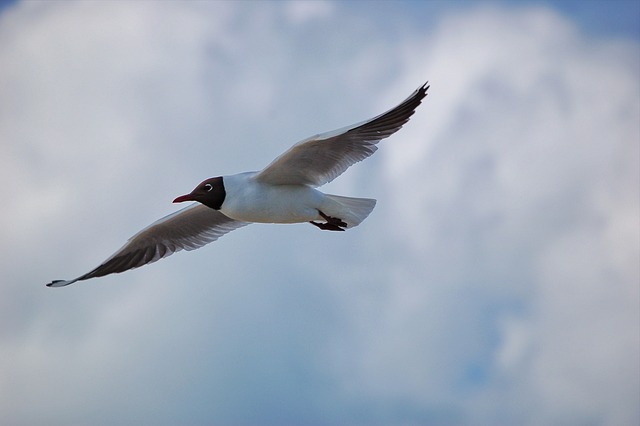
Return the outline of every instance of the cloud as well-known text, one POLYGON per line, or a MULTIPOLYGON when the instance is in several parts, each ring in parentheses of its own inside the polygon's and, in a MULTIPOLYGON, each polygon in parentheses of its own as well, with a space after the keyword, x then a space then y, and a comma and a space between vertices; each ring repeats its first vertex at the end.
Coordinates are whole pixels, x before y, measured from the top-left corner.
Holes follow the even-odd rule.
MULTIPOLYGON (((415 260, 399 265, 396 282, 402 282, 392 298, 399 300, 397 325, 387 333, 397 340, 409 322, 448 323, 445 331, 469 342, 455 342, 461 347, 454 362, 471 383, 479 379, 485 383, 479 395, 484 410, 492 411, 485 423, 495 423, 498 415, 507 413, 507 423, 581 423, 592 420, 605 424, 633 423, 638 417, 631 407, 638 394, 638 257, 638 130, 636 117, 640 111, 636 65, 623 67, 632 51, 624 51, 614 42, 597 42, 581 38, 577 30, 545 9, 515 13, 490 9, 449 17, 429 39, 435 53, 420 59, 408 54, 405 69, 428 69, 434 72, 433 82, 443 81, 448 87, 433 92, 428 104, 429 116, 446 115, 437 125, 426 120, 413 123, 397 144, 404 146, 381 154, 388 159, 393 213, 398 222, 416 224, 398 236, 402 242, 411 241, 415 260), (494 386, 503 387, 503 379, 509 383, 492 403, 482 395, 494 386), (424 282, 447 287, 435 301, 424 282), (478 359, 493 357, 493 362, 477 368, 478 359), (435 319, 423 312, 434 309, 442 313, 435 319), (420 182, 420 188, 401 185, 408 180, 420 182), (414 301, 433 299, 434 307, 414 301), (400 200, 413 200, 411 210, 400 200), (490 342, 478 342, 478 332, 490 342), (462 316, 451 320, 453 310, 462 316), (459 66, 452 66, 456 58, 461 58, 459 66)), ((406 336, 404 354, 415 354, 423 345, 406 336)), ((423 379, 424 395, 443 392, 423 379)), ((427 372, 452 359, 446 351, 427 372)), ((372 370, 380 369, 390 358, 381 358, 372 370)), ((455 375, 444 382, 455 383, 455 375)), ((450 344, 450 335, 441 344, 450 344)))
POLYGON ((401 20, 380 22, 374 12, 356 16, 354 10, 332 3, 241 4, 225 3, 28 3, 5 9, 0 16, 0 138, 2 190, 3 296, 0 303, 0 424, 218 423, 253 424, 632 424, 638 421, 640 333, 638 195, 640 94, 636 42, 589 37, 548 8, 471 7, 439 10, 432 26, 407 30, 401 20), (208 176, 261 168, 296 140, 371 117, 400 101, 428 77, 431 92, 410 122, 372 157, 325 187, 326 192, 379 198, 377 209, 360 227, 338 236, 306 226, 254 225, 231 233, 210 247, 177 255, 149 267, 55 291, 43 287, 48 280, 79 274, 101 261, 143 226, 174 210, 169 201, 208 176))
POLYGON ((308 24, 315 20, 322 20, 330 17, 334 12, 334 4, 327 1, 303 2, 289 1, 284 12, 292 22, 298 25, 308 24))

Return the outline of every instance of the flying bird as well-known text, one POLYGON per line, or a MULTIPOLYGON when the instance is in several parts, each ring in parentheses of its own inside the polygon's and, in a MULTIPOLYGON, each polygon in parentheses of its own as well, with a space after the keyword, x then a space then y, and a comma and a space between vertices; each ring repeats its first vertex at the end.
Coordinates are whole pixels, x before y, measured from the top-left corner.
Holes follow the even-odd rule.
POLYGON ((277 158, 261 171, 214 177, 204 181, 188 194, 177 197, 173 203, 196 201, 189 206, 157 221, 130 238, 124 246, 93 270, 72 280, 54 280, 46 285, 50 287, 61 287, 80 281, 126 271, 154 262, 181 250, 194 250, 214 241, 228 232, 252 223, 309 223, 322 230, 341 231, 357 226, 370 214, 376 203, 374 199, 346 197, 322 193, 315 188, 332 181, 349 167, 373 154, 377 149, 377 143, 395 133, 408 121, 427 94, 429 86, 426 82, 396 107, 372 119, 337 130, 316 135, 299 142, 277 158))

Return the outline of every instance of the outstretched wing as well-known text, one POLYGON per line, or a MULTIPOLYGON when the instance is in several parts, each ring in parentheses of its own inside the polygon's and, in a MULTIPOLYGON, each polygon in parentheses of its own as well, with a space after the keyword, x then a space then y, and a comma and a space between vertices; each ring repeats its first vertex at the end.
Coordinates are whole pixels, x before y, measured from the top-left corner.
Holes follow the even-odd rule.
POLYGON ((407 122, 426 95, 429 87, 426 82, 408 98, 396 107, 370 120, 337 130, 314 136, 297 143, 255 176, 256 180, 275 185, 284 184, 301 184, 316 187, 329 182, 341 174, 350 166, 372 155, 377 149, 376 144, 381 140, 388 137, 397 131, 407 122))
POLYGON ((181 250, 194 250, 216 240, 223 235, 249 223, 231 219, 218 211, 198 203, 195 203, 157 221, 130 238, 124 246, 96 268, 91 271, 72 280, 55 280, 46 285, 50 287, 59 287, 68 285, 74 282, 126 271, 154 262, 181 250))

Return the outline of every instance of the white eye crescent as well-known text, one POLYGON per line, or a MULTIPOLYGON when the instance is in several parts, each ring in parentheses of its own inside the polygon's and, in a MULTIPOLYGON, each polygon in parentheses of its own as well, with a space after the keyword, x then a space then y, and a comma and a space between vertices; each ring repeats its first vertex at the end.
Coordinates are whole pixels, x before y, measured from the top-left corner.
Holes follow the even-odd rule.
POLYGON ((204 186, 204 189, 208 192, 210 192, 213 188, 213 187, 210 183, 206 183, 204 186))

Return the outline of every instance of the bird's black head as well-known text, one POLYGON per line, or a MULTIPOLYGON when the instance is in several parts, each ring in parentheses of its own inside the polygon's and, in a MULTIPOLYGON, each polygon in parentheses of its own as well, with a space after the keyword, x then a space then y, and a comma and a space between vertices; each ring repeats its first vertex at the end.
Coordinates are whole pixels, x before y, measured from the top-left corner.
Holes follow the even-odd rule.
POLYGON ((190 193, 176 198, 173 202, 175 203, 187 201, 197 201, 213 209, 218 210, 220 209, 226 197, 226 193, 222 177, 216 177, 205 180, 201 183, 190 193))

